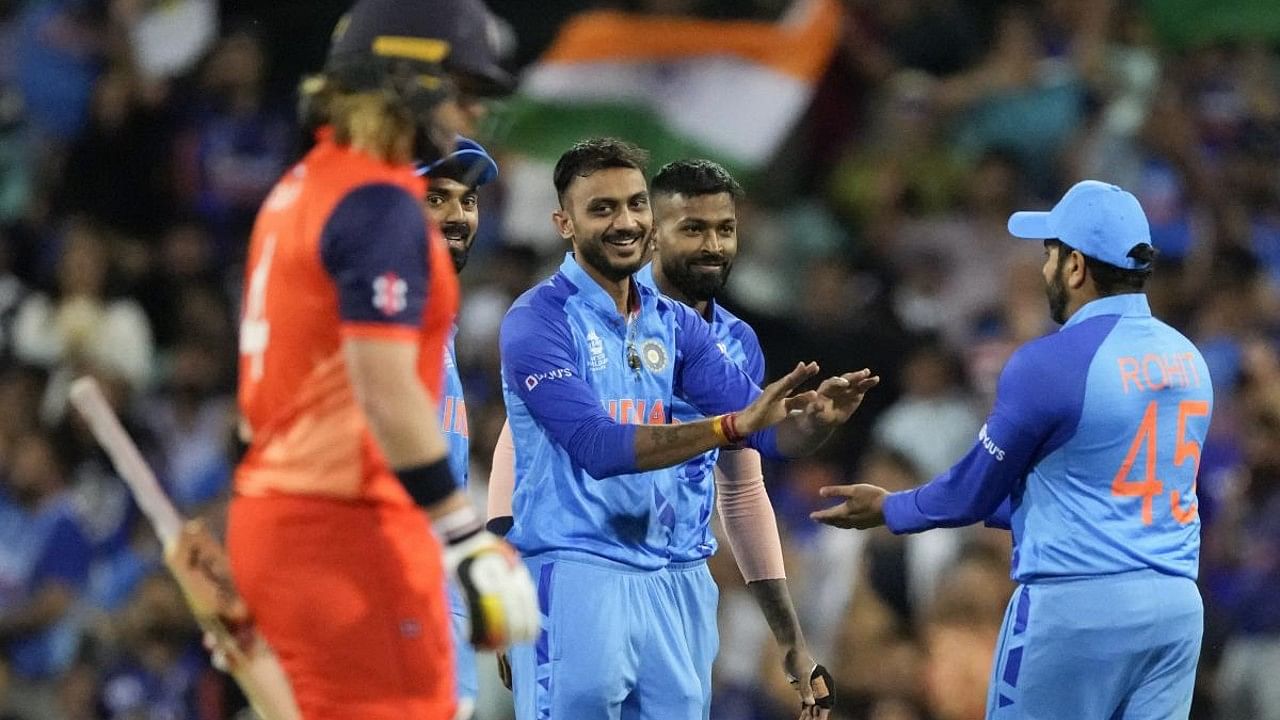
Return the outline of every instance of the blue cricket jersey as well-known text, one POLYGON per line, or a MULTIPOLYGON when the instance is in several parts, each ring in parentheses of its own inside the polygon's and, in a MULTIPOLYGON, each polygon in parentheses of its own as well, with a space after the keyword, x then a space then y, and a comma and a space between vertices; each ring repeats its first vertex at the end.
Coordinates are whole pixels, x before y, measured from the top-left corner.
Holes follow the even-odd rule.
POLYGON ((465 489, 469 479, 469 433, 465 402, 460 376, 456 364, 455 339, 457 331, 456 325, 451 332, 445 348, 444 365, 444 396, 440 404, 440 426, 449 448, 449 459, 450 467, 459 487, 465 489))
POLYGON ((896 533, 966 525, 995 516, 993 524, 1008 524, 1014 536, 1013 578, 1024 583, 1046 578, 1105 575, 1147 568, 1196 579, 1200 538, 1195 485, 1201 448, 1210 423, 1213 395, 1208 369, 1199 351, 1185 336, 1152 316, 1144 294, 1125 294, 1097 299, 1078 310, 1058 332, 1024 345, 1010 358, 999 380, 994 408, 971 451, 950 470, 920 488, 890 495, 883 506, 887 526, 896 533))
MULTIPOLYGON (((507 538, 526 556, 554 550, 579 550, 645 570, 663 568, 671 559, 671 542, 678 515, 679 467, 637 473, 634 448, 635 425, 670 423, 674 398, 682 397, 703 416, 741 410, 761 393, 757 384, 719 348, 708 324, 689 307, 633 282, 631 290, 632 308, 627 318, 620 314, 613 299, 579 266, 570 252, 557 273, 521 296, 507 313, 500 334, 505 401, 515 446, 514 524, 507 538)), ((746 443, 769 457, 779 457, 773 430, 753 434, 746 443)))
MULTIPOLYGON (((688 562, 708 558, 716 552, 717 543, 710 526, 715 500, 714 468, 719 457, 718 449, 692 459, 680 466, 677 478, 676 523, 670 543, 670 553, 672 562, 688 562)), ((756 334, 750 326, 712 300, 705 316, 717 345, 724 354, 740 366, 757 385, 764 385, 764 358, 756 334)), ((671 403, 672 422, 687 422, 700 420, 707 417, 683 398, 675 397, 671 403)), ((638 283, 657 290, 651 263, 640 270, 635 277, 638 283)))

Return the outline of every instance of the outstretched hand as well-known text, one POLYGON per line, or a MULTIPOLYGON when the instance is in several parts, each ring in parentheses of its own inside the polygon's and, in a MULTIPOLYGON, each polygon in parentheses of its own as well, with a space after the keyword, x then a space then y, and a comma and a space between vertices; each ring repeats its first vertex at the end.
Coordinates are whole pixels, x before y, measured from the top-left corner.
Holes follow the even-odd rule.
POLYGON ((884 524, 883 503, 889 493, 881 487, 865 484, 821 487, 820 494, 824 497, 842 498, 843 502, 832 507, 811 513, 810 518, 821 523, 844 529, 870 529, 884 524))
POLYGON ((805 411, 819 425, 834 426, 845 423, 859 407, 866 393, 880 383, 880 378, 865 368, 859 371, 829 378, 822 382, 815 394, 814 400, 805 411))
POLYGON ((737 415, 737 428, 742 434, 746 435, 766 429, 780 422, 793 412, 805 411, 818 401, 816 391, 809 391, 793 395, 791 393, 818 372, 818 364, 811 363, 800 363, 788 374, 766 386, 759 397, 737 415))

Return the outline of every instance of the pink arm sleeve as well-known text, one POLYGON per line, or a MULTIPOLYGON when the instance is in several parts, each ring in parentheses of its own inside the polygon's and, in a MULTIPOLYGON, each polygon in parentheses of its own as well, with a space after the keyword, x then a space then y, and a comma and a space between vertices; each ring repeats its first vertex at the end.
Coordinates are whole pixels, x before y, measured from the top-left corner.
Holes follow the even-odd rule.
MULTIPOLYGON (((717 505, 728 540, 741 573, 747 582, 785 578, 783 555, 775 516, 764 485, 760 454, 754 449, 721 451, 715 471, 717 494, 717 505)), ((492 509, 492 489, 490 504, 492 509)))
POLYGON ((496 443, 492 460, 488 489, 487 513, 488 519, 513 516, 512 497, 514 489, 514 448, 513 437, 508 423, 505 422, 496 443))

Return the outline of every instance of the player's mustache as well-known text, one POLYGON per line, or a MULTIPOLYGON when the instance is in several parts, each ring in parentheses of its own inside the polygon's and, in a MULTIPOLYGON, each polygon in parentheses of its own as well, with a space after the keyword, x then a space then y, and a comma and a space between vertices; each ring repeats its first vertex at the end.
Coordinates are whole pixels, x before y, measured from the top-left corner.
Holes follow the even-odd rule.
POLYGON ((715 254, 705 253, 689 259, 686 264, 719 264, 727 267, 732 261, 728 256, 721 254, 715 254))
POLYGON ((457 235, 465 239, 470 236, 471 230, 470 225, 464 222, 453 221, 441 224, 441 231, 445 236, 457 235))
POLYGON ((617 230, 604 233, 600 238, 602 242, 627 242, 633 240, 643 240, 647 234, 643 231, 637 230, 617 230))

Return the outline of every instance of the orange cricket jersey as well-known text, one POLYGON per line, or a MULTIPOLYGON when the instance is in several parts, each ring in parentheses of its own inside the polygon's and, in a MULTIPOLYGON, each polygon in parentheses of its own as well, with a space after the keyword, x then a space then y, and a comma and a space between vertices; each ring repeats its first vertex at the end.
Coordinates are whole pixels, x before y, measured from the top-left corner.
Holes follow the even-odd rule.
POLYGON ((349 380, 342 350, 343 336, 402 338, 419 344, 419 374, 434 399, 442 396, 444 346, 458 305, 458 281, 444 241, 419 208, 426 186, 410 166, 393 166, 334 142, 323 133, 319 144, 283 176, 266 199, 256 220, 249 250, 241 320, 238 400, 242 418, 252 435, 249 448, 235 475, 235 491, 244 497, 277 494, 314 495, 407 505, 412 503, 372 437, 349 380), (396 265, 377 270, 393 212, 397 228, 409 228, 408 243, 418 255, 406 263, 404 252, 394 256, 396 265), (409 207, 421 218, 421 230, 415 230, 409 207))

